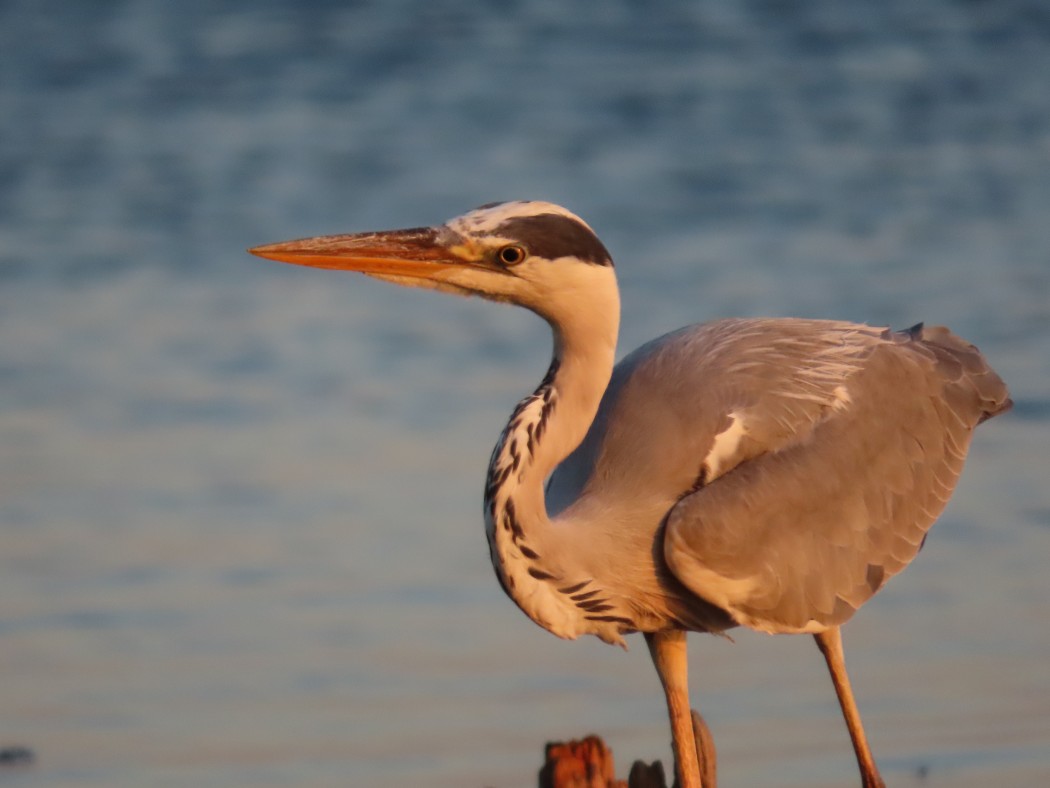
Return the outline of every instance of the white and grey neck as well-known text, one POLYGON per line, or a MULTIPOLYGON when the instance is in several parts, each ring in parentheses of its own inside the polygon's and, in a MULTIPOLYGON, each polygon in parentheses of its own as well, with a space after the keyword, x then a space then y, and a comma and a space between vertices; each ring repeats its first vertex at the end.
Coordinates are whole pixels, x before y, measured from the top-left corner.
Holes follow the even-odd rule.
POLYGON ((545 314, 555 333, 555 350, 549 370, 535 392, 519 402, 492 453, 485 489, 485 518, 492 562, 504 590, 531 619, 558 636, 572 638, 591 632, 611 642, 622 642, 618 631, 632 623, 607 614, 598 600, 588 600, 590 577, 577 566, 566 564, 566 551, 558 549, 572 523, 549 519, 544 498, 544 484, 552 470, 580 444, 593 420, 612 373, 619 316, 618 298, 612 281, 612 297, 600 298, 602 312, 590 311, 572 316, 545 314))

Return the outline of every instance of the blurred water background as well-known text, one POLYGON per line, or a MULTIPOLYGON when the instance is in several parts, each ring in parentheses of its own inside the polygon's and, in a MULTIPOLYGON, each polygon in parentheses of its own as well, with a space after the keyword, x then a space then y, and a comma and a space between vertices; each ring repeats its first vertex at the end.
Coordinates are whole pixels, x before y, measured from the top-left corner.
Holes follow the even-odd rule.
MULTIPOLYGON (((538 198, 564 203, 592 223, 616 258, 624 295, 623 352, 668 329, 714 316, 778 314, 846 318, 879 324, 946 323, 981 347, 1014 389, 1015 411, 980 428, 962 485, 920 558, 846 628, 851 670, 873 746, 891 785, 1026 786, 1050 783, 1050 477, 1050 5, 1035 1, 605 2, 584 8, 561 2, 122 0, 6 0, 0 11, 0 744, 32 747, 36 765, 0 773, 8 786, 532 786, 546 740, 599 732, 613 746, 623 772, 632 758, 670 760, 663 699, 640 638, 627 654, 594 641, 563 643, 531 624, 497 588, 482 531, 479 496, 488 453, 514 403, 540 379, 550 350, 546 326, 524 312, 249 258, 246 246, 305 235, 434 223, 493 199, 538 198)), ((694 635, 691 688, 718 741, 725 786, 855 785, 853 757, 822 662, 810 639, 735 633, 735 643, 694 635)))

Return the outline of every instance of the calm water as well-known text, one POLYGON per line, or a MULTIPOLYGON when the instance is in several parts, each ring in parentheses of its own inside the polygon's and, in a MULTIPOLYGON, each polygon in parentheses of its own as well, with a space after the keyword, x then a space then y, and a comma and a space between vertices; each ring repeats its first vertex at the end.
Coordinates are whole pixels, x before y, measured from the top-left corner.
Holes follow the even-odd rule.
MULTIPOLYGON (((1050 473, 1050 13, 1044 3, 865 2, 763 3, 602 3, 597 17, 574 17, 563 2, 94 2, 15 0, 0 4, 0 739, 36 751, 33 768, 0 773, 0 784, 23 786, 532 786, 545 740, 600 732, 620 759, 669 757, 662 699, 641 641, 626 654, 596 642, 562 643, 528 622, 496 587, 479 518, 483 467, 510 407, 544 372, 549 338, 539 320, 503 307, 406 291, 356 277, 284 267, 247 257, 244 247, 292 236, 437 222, 492 199, 535 197, 565 203, 589 220, 616 256, 625 297, 623 349, 684 323, 722 315, 797 314, 890 323, 945 322, 980 345, 1014 389, 1016 411, 980 429, 962 486, 917 563, 866 608, 845 631, 851 668, 875 751, 892 785, 1027 786, 1050 782, 1050 473)), ((725 786, 854 785, 852 755, 823 666, 811 640, 738 633, 733 642, 693 637, 693 694, 716 734, 725 786)))

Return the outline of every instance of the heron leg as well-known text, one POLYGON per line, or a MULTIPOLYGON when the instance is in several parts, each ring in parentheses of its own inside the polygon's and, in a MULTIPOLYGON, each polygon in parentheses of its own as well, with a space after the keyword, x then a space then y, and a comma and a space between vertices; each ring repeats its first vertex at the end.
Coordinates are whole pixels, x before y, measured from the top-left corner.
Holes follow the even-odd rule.
POLYGON ((645 635, 652 659, 664 689, 671 723, 677 774, 680 788, 702 788, 700 767, 695 743, 688 692, 687 672, 688 674, 686 632, 681 630, 666 630, 645 635))
POLYGON ((816 633, 814 637, 826 661, 851 738, 860 769, 864 788, 886 788, 879 773, 865 734, 846 670, 840 627, 836 626, 823 632, 816 633))

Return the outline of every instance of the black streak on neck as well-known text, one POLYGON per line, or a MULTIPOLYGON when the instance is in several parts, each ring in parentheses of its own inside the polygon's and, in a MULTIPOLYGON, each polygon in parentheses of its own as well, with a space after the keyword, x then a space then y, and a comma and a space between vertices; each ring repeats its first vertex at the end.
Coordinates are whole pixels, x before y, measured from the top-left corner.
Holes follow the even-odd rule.
MULTIPOLYGON (((560 366, 559 360, 555 357, 537 390, 518 404, 509 421, 494 452, 487 479, 484 496, 486 508, 492 520, 494 528, 501 528, 508 532, 514 544, 518 546, 523 556, 531 561, 540 560, 540 555, 526 544, 526 533, 517 515, 517 508, 513 497, 508 496, 500 509, 497 504, 499 492, 524 461, 523 449, 515 433, 521 428, 527 408, 537 402, 542 402, 539 417, 527 425, 527 444, 525 448, 530 459, 535 456, 535 450, 555 407, 553 383, 560 366)), ((535 579, 554 579, 554 576, 530 565, 528 571, 535 579)))

